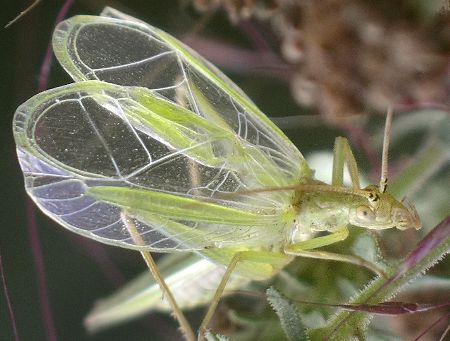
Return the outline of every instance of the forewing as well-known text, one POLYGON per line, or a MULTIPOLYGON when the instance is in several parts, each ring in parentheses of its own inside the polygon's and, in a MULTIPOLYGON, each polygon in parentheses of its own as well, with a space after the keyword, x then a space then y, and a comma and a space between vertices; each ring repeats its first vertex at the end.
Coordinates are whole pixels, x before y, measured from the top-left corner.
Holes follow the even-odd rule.
POLYGON ((196 113, 188 110, 145 88, 125 87, 97 81, 86 81, 50 90, 37 95, 18 108, 13 124, 19 159, 24 174, 27 191, 44 212, 71 230, 103 242, 130 248, 143 248, 156 251, 199 250, 208 247, 273 243, 278 238, 283 238, 281 232, 285 226, 286 210, 293 195, 288 192, 263 193, 240 196, 237 191, 257 185, 257 181, 269 181, 270 177, 249 168, 256 158, 263 168, 277 170, 271 159, 227 128, 213 124, 196 113), (138 240, 133 236, 124 220, 124 215, 132 222, 140 236, 138 240))
POLYGON ((27 191, 44 211, 65 226, 74 231, 105 242, 133 248, 145 248, 158 251, 185 250, 199 250, 213 247, 272 246, 283 241, 285 225, 291 220, 293 191, 274 191, 259 193, 239 194, 240 191, 298 184, 311 176, 311 172, 300 153, 285 136, 248 98, 245 94, 217 69, 170 35, 111 9, 108 15, 125 18, 78 16, 61 23, 55 31, 53 43, 59 61, 78 83, 39 94, 20 107, 15 117, 14 125, 19 157, 25 175, 27 191), (134 226, 139 238, 130 234, 130 226, 134 226))
MULTIPOLYGON (((169 100, 182 106, 216 125, 229 130, 249 143, 248 146, 256 148, 272 161, 278 172, 269 169, 265 172, 273 176, 257 180, 254 186, 279 186, 297 183, 311 176, 311 172, 299 151, 288 139, 254 104, 242 91, 221 72, 195 52, 167 33, 112 9, 106 9, 103 14, 110 17, 76 16, 59 24, 54 34, 53 43, 56 56, 62 65, 76 81, 95 79, 128 86, 142 86, 154 90, 169 100)), ((257 156, 255 160, 240 160, 254 164, 258 168, 260 161, 257 156)))

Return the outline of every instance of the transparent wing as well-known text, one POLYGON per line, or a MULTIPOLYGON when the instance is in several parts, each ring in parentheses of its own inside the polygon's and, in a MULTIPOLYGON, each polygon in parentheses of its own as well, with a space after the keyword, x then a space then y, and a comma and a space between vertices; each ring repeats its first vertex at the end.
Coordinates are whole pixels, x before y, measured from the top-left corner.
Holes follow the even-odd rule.
MULTIPOLYGON (((219 266, 194 253, 182 254, 172 254, 158 260, 158 267, 167 284, 171 289, 181 309, 186 310, 206 305, 211 301, 225 271, 224 266, 219 266)), ((161 300, 161 292, 159 286, 148 271, 145 272, 108 297, 102 298, 87 315, 85 319, 85 325, 90 332, 95 332, 141 316, 151 311, 161 311, 170 312, 170 307, 166 300, 161 300)), ((250 279, 233 273, 224 293, 226 295, 243 288, 249 283, 250 279)))
POLYGON ((311 176, 311 172, 299 151, 289 140, 254 104, 238 87, 216 68, 178 40, 158 29, 107 7, 102 17, 90 16, 76 16, 59 24, 54 34, 53 43, 56 56, 65 69, 76 81, 89 80, 100 80, 127 86, 142 86, 155 91, 171 101, 180 105, 213 123, 231 131, 260 150, 275 163, 282 173, 278 180, 273 179, 272 186, 302 182, 303 178, 311 176))
POLYGON ((285 172, 267 151, 242 138, 225 124, 218 125, 146 88, 120 86, 97 81, 85 81, 40 93, 19 107, 14 118, 13 128, 27 191, 44 212, 70 230, 100 241, 125 247, 158 251, 197 250, 211 247, 269 245, 282 242, 284 228, 289 218, 286 214, 292 200, 292 192, 275 192, 246 195, 235 194, 238 190, 292 183, 285 172), (123 220, 123 212, 133 221, 141 240, 137 241, 123 220))

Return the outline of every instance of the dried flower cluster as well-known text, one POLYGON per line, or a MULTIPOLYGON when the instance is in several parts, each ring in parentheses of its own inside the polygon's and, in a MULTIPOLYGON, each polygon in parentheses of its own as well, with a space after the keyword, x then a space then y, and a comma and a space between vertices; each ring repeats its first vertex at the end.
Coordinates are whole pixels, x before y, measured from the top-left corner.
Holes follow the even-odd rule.
POLYGON ((403 0, 392 1, 388 0, 369 1, 359 0, 220 0, 193 0, 196 9, 205 10, 222 6, 234 21, 251 16, 270 19, 282 40, 281 51, 286 59, 295 65, 297 71, 292 79, 292 89, 294 96, 299 103, 317 108, 326 117, 335 122, 346 116, 358 114, 372 109, 385 112, 388 105, 405 104, 421 104, 429 102, 447 103, 448 58, 450 49, 450 16, 448 12, 426 7, 435 2, 403 0))

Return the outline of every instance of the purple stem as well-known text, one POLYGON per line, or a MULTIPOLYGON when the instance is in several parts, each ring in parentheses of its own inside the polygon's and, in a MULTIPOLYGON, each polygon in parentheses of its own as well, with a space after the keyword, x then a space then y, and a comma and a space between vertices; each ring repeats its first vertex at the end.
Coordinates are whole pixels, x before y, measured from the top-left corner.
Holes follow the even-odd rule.
POLYGON ((238 22, 240 27, 243 30, 250 39, 257 50, 262 51, 271 51, 270 47, 265 38, 261 33, 255 26, 253 22, 250 20, 242 20, 238 22))
POLYGON ((27 201, 27 223, 29 236, 31 245, 31 249, 37 274, 37 280, 41 311, 47 337, 47 340, 54 341, 58 340, 49 298, 45 274, 45 268, 42 250, 37 226, 36 215, 34 205, 29 198, 27 201))
MULTIPOLYGON (((40 71, 38 85, 38 90, 43 91, 47 89, 50 69, 53 59, 53 55, 52 42, 49 42, 45 56, 40 71)), ((73 4, 74 0, 66 0, 62 7, 58 13, 55 21, 55 25, 62 21, 65 17, 73 4)))
POLYGON ((439 110, 448 111, 449 109, 448 105, 437 102, 418 102, 414 103, 401 103, 397 105, 394 109, 395 112, 408 112, 416 110, 427 109, 432 109, 439 110))
POLYGON ((0 276, 2 283, 4 293, 6 302, 7 305, 9 318, 12 326, 14 336, 16 341, 20 341, 19 333, 18 332, 17 325, 14 312, 9 295, 6 279, 2 261, 1 250, 0 253, 0 276))
POLYGON ((279 57, 269 50, 256 51, 246 48, 239 48, 235 46, 221 42, 197 36, 193 36, 189 35, 184 37, 182 41, 197 51, 201 51, 201 55, 215 64, 233 72, 240 73, 258 72, 258 74, 267 74, 283 80, 288 81, 292 75, 292 70, 290 66, 279 57))
POLYGON ((82 248, 86 254, 87 254, 97 263, 98 267, 102 270, 105 277, 113 286, 113 287, 118 288, 126 282, 124 276, 120 270, 112 260, 108 253, 105 249, 104 246, 95 241, 93 242, 84 238, 80 238, 77 234, 74 238, 70 238, 70 242, 75 243, 77 248, 82 248))
MULTIPOLYGON (((394 282, 400 278, 408 271, 416 265, 436 247, 445 241, 450 235, 450 216, 447 216, 445 219, 429 232, 415 248, 399 266, 397 271, 394 275, 387 279, 383 285, 371 295, 371 297, 375 296, 381 291, 394 282)), ((449 252, 450 250, 446 250, 449 252)))
MULTIPOLYGON (((38 279, 38 289, 42 316, 47 338, 47 340, 54 341, 58 340, 52 312, 48 293, 48 289, 46 281, 44 260, 37 226, 35 208, 31 200, 28 199, 26 206, 28 232, 30 239, 31 248, 38 279)), ((49 72, 52 62, 52 47, 50 42, 41 68, 38 85, 38 90, 42 91, 48 87, 49 72)), ((73 0, 67 0, 59 12, 56 19, 56 23, 58 23, 65 17, 73 2, 73 0)))
MULTIPOLYGON (((450 313, 449 313, 442 316, 431 324, 414 339, 414 341, 417 341, 429 332, 435 325, 439 324, 442 320, 450 318, 450 313)), ((443 333, 445 334, 448 330, 447 330, 443 333)), ((444 340, 442 337, 441 340, 444 340)), ((445 335, 442 336, 445 337, 445 335)))
POLYGON ((386 285, 393 282, 402 276, 424 258, 429 252, 446 239, 450 236, 450 216, 448 216, 422 240, 412 252, 408 256, 405 260, 400 266, 396 274, 389 279, 386 283, 386 285))

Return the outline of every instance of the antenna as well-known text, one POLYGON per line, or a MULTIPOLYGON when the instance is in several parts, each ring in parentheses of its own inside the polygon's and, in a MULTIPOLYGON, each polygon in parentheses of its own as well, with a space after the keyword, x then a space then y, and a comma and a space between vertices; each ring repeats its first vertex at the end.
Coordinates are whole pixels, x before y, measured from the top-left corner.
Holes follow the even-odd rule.
POLYGON ((384 134, 383 143, 382 159, 381 170, 381 176, 380 178, 379 189, 382 194, 386 191, 388 178, 387 179, 388 173, 388 158, 390 138, 391 133, 393 113, 392 106, 389 106, 387 112, 384 134))

